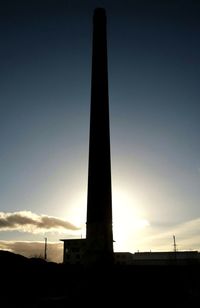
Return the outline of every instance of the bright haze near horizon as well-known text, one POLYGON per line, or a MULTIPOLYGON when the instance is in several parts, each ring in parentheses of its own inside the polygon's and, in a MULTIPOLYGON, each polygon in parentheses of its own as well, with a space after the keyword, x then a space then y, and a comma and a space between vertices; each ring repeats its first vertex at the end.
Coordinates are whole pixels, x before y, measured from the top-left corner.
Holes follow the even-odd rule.
POLYGON ((1 70, 0 81, 0 140, 1 144, 0 161, 0 249, 7 249, 27 255, 35 255, 42 253, 44 236, 48 238, 50 259, 60 260, 62 252, 61 238, 79 238, 85 235, 87 192, 87 182, 92 44, 92 22, 93 12, 96 7, 105 7, 107 16, 110 116, 112 172, 114 251, 160 251, 173 249, 173 235, 176 236, 178 250, 200 250, 200 210, 199 206, 200 194, 200 107, 199 103, 200 91, 199 83, 200 69, 200 5, 192 1, 83 1, 79 0, 67 1, 15 1, 7 0, 0 3, 0 30, 1 34, 0 63, 1 70))

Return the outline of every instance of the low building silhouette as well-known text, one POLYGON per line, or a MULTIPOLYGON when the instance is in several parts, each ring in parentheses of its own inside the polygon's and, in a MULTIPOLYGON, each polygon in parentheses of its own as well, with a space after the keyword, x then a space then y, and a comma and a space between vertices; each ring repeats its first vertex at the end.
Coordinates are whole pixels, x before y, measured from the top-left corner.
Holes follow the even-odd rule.
POLYGON ((200 254, 196 251, 175 251, 177 252, 171 251, 165 251, 163 252, 137 252, 133 254, 132 255, 132 264, 137 265, 186 265, 190 264, 199 263, 200 259, 200 254))
POLYGON ((63 257, 63 261, 64 263, 73 264, 83 264, 86 250, 86 239, 69 239, 65 240, 65 239, 63 240, 64 244, 63 257))

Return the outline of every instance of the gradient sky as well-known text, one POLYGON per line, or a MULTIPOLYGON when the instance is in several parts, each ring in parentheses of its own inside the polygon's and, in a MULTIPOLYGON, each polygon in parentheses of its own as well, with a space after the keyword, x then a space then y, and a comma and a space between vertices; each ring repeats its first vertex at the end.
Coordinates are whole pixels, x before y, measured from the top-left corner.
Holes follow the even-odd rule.
POLYGON ((43 241, 45 236, 56 245, 60 238, 79 237, 85 233, 89 131, 90 87, 91 77, 92 27, 92 15, 95 7, 105 7, 107 14, 110 112, 112 168, 113 206, 113 217, 115 250, 134 252, 138 250, 172 250, 173 234, 176 235, 178 249, 200 249, 200 139, 200 106, 199 102, 200 92, 199 80, 200 72, 200 4, 194 4, 198 1, 133 1, 45 0, 13 1, 0 1, 0 35, 1 39, 0 56, 0 210, 0 248, 16 251, 17 242, 23 244, 27 241, 43 241), (44 217, 57 218, 56 224, 50 227, 41 226, 41 222, 44 217), (62 220, 83 229, 77 230, 63 225, 62 220), (26 219, 32 219, 40 224, 34 223, 26 219), (25 219, 19 221, 19 216, 25 219))

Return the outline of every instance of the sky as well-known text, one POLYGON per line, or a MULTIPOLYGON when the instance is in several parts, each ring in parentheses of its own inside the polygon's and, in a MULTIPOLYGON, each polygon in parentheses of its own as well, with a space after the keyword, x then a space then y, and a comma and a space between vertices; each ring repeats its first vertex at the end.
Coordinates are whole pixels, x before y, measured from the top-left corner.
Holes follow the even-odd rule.
POLYGON ((85 236, 89 134, 89 124, 92 40, 92 22, 93 12, 96 7, 105 7, 107 16, 110 119, 112 176, 114 251, 169 251, 173 249, 173 235, 176 236, 177 250, 200 250, 200 139, 200 107, 199 103, 200 91, 199 83, 200 69, 200 22, 199 18, 200 6, 196 1, 144 1, 48 0, 22 1, 2 0, 0 4, 0 35, 1 39, 0 54, 0 242, 0 248, 31 256, 43 254, 44 238, 48 238, 48 258, 58 262, 62 261, 62 244, 59 240, 63 238, 79 238, 85 236))

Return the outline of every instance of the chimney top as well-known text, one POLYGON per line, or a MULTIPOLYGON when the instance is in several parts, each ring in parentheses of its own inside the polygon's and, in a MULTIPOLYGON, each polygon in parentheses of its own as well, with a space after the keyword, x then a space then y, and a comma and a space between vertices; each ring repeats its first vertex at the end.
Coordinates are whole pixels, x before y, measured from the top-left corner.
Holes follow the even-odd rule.
POLYGON ((99 18, 98 19, 106 18, 106 10, 103 8, 99 7, 95 9, 94 12, 94 16, 93 14, 94 18, 95 19, 99 18))

